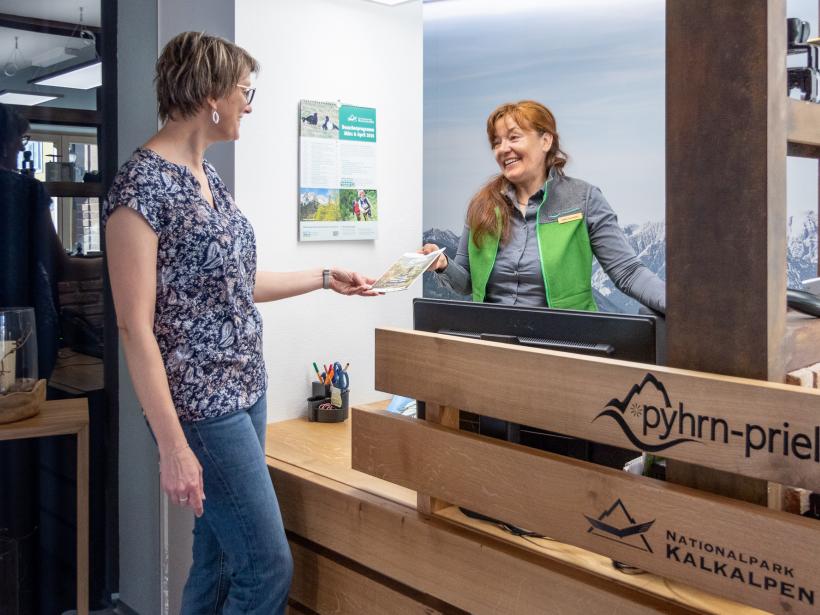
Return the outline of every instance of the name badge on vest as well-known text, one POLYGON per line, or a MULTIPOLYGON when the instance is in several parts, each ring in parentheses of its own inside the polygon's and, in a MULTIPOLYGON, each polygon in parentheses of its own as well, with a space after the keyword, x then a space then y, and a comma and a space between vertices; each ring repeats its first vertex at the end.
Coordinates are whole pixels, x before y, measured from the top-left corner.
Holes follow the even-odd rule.
POLYGON ((576 213, 567 215, 559 217, 557 221, 559 224, 563 224, 569 222, 583 219, 583 212, 578 212, 576 213))

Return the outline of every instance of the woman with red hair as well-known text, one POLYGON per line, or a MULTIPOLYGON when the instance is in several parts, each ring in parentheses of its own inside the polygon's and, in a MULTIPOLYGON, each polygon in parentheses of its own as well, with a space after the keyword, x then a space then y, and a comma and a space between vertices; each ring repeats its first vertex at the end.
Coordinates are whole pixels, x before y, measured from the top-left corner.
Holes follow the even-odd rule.
MULTIPOLYGON (((618 224, 617 217, 597 187, 563 174, 567 158, 561 149, 554 115, 539 102, 526 100, 502 105, 492 112, 487 121, 487 135, 500 172, 474 195, 468 207, 465 226, 455 259, 441 255, 431 267, 443 285, 462 294, 472 294, 473 301, 593 311, 597 310, 591 287, 592 257, 596 257, 605 271, 621 291, 656 311, 665 313, 665 284, 639 260, 618 224)), ((426 244, 421 250, 427 254, 439 248, 435 244, 426 244)))

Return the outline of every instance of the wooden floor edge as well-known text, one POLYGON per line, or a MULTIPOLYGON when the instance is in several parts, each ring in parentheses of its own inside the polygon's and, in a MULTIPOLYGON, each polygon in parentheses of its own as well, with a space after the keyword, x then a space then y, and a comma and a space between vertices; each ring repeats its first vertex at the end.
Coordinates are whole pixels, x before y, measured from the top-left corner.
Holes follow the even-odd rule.
MULTIPOLYGON (((319 557, 362 577, 370 582, 376 583, 388 589, 394 596, 398 594, 402 598, 424 606, 432 612, 454 615, 469 615, 468 613, 431 595, 420 591, 406 584, 389 577, 374 569, 364 566, 359 562, 292 532, 288 531, 287 536, 292 549, 308 551, 319 557)), ((305 605, 305 600, 296 600, 300 604, 305 605)))

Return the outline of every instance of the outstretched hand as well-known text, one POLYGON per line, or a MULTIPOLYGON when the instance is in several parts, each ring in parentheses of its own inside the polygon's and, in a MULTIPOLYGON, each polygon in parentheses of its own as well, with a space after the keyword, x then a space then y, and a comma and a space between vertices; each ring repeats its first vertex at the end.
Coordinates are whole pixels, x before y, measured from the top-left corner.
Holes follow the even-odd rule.
POLYGON ((330 284, 330 288, 337 293, 345 295, 377 296, 383 294, 371 289, 376 280, 355 272, 335 268, 331 269, 330 284))
MULTIPOLYGON (((446 268, 448 263, 447 258, 443 252, 428 268, 427 271, 440 273, 446 268)), ((435 244, 429 243, 423 245, 423 247, 417 252, 426 255, 439 250, 439 246, 435 244)))

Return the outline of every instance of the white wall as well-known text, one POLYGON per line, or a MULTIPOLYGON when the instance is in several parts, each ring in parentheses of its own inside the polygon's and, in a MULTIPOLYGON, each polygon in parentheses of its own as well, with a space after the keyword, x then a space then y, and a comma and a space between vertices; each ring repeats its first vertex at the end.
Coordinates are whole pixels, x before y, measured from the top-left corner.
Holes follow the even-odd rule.
MULTIPOLYGON (((243 120, 241 140, 236 145, 236 201, 255 227, 260 268, 284 271, 323 266, 343 266, 377 276, 402 252, 417 249, 422 237, 422 12, 420 0, 393 8, 360 0, 242 0, 236 3, 235 41, 257 58, 261 65, 252 115, 243 120), (379 216, 379 239, 372 241, 304 243, 297 242, 298 165, 298 103, 301 98, 342 102, 377 108, 379 216)), ((350 361, 351 401, 357 403, 386 398, 374 390, 373 330, 377 326, 412 327, 412 298, 421 295, 421 282, 410 291, 376 298, 344 297, 324 290, 260 307, 264 321, 265 357, 269 373, 268 420, 273 422, 303 415, 313 375, 311 362, 350 361)))

